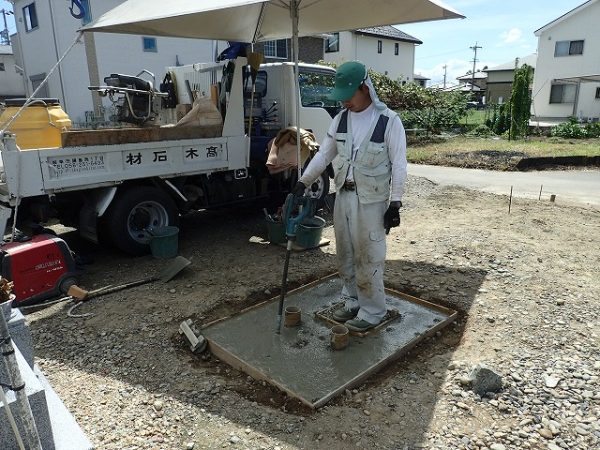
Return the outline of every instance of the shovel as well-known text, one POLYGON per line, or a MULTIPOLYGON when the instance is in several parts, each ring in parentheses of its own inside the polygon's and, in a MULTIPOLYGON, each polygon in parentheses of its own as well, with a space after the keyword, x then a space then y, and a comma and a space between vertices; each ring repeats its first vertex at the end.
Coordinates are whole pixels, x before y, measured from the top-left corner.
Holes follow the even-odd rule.
POLYGON ((112 293, 129 288, 146 284, 159 280, 165 283, 172 279, 185 268, 191 264, 192 262, 182 256, 178 256, 174 258, 172 262, 158 273, 146 278, 133 281, 117 285, 111 285, 90 291, 86 291, 74 285, 69 290, 67 294, 73 297, 80 302, 85 301, 98 296, 112 293))

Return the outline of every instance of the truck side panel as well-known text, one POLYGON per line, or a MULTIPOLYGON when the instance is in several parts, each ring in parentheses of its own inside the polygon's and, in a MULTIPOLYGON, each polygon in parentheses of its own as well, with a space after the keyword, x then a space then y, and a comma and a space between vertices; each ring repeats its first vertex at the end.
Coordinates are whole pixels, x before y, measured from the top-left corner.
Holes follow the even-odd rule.
MULTIPOLYGON (((21 196, 39 195, 72 190, 87 189, 101 185, 118 184, 124 181, 152 177, 170 178, 175 176, 190 175, 226 170, 233 170, 246 167, 245 149, 247 139, 243 137, 234 138, 215 138, 203 140, 188 140, 127 144, 116 146, 100 146, 76 147, 65 149, 48 149, 32 152, 21 152, 21 170, 37 168, 37 172, 21 179, 29 180, 20 187, 21 196), (30 153, 37 155, 38 164, 32 164, 30 153)), ((4 159, 14 159, 14 152, 4 152, 4 159)), ((12 190, 16 189, 16 184, 9 181, 12 190)), ((6 171, 12 175, 13 171, 6 171)))

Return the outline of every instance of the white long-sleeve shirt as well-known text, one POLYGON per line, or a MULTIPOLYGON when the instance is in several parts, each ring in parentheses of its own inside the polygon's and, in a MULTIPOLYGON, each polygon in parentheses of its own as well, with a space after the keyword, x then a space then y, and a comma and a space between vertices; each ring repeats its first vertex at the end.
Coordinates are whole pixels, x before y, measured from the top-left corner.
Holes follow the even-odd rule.
MULTIPOLYGON (((391 201, 400 201, 404 192, 404 186, 407 175, 406 142, 405 131, 400 116, 395 116, 388 125, 385 133, 384 140, 388 149, 389 158, 392 166, 391 185, 391 201)), ((339 113, 332 121, 326 136, 320 146, 319 150, 301 176, 300 181, 308 187, 325 170, 327 166, 337 155, 337 145, 335 137, 342 112, 339 113)), ((353 160, 356 155, 356 152, 365 138, 373 121, 377 119, 378 113, 373 104, 361 112, 349 112, 352 125, 352 136, 353 160)), ((353 180, 353 168, 351 167, 346 179, 353 180)))

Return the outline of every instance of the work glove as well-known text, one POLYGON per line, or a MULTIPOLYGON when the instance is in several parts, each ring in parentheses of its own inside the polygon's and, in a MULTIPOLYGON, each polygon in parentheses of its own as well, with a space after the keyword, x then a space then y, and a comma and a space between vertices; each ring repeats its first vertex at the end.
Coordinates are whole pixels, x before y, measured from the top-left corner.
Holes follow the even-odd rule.
POLYGON ((399 208, 403 204, 400 202, 392 202, 388 208, 384 215, 384 226, 386 234, 389 234, 390 229, 394 227, 398 227, 400 224, 400 219, 399 208))
POLYGON ((298 181, 294 187, 293 188, 291 192, 295 197, 300 197, 304 196, 306 188, 305 184, 299 181, 298 181))

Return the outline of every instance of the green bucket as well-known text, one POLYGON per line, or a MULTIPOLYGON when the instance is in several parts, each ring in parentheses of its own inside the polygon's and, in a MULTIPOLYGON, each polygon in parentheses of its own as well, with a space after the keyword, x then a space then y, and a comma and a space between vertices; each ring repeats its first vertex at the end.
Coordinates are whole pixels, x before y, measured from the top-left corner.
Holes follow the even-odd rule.
POLYGON ((300 224, 298 226, 296 240, 297 245, 304 248, 313 248, 318 246, 321 240, 322 235, 322 231, 326 223, 324 219, 318 216, 314 216, 305 220, 300 224))
POLYGON ((278 244, 286 242, 287 240, 285 229, 285 227, 282 222, 277 222, 266 220, 267 228, 268 240, 273 244, 278 244))
POLYGON ((150 241, 150 246, 152 255, 157 258, 173 258, 177 256, 178 250, 178 235, 179 231, 178 227, 172 226, 166 226, 162 227, 153 228, 151 232, 152 237, 150 241))

